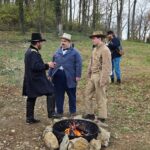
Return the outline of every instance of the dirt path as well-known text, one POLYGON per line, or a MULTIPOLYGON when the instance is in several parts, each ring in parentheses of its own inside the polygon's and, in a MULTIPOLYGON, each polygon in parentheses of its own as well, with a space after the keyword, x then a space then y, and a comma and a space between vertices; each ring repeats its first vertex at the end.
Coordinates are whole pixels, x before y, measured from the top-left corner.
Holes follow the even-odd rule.
MULTIPOLYGON (((116 85, 110 85, 109 90, 112 88, 114 89, 109 92, 108 98, 109 96, 109 118, 107 122, 109 125, 108 129, 111 133, 111 139, 110 146, 106 149, 111 150, 149 150, 150 146, 150 140, 149 142, 150 137, 149 132, 150 134, 150 124, 149 120, 146 120, 145 115, 148 115, 145 109, 150 105, 147 105, 150 96, 145 88, 141 91, 135 91, 138 90, 135 86, 126 88, 129 81, 120 86, 116 85), (146 97, 144 96, 142 103, 137 102, 135 96, 139 97, 141 92, 143 92, 143 95, 147 93, 146 97), (131 92, 133 90, 135 95, 131 96, 131 92), (130 93, 130 99, 127 94, 127 93, 130 93), (134 111, 134 106, 136 108, 134 111), (139 95, 135 94, 139 93, 139 95), (117 91, 117 93, 114 92, 117 91)), ((0 150, 46 150, 46 149, 42 140, 42 133, 46 126, 51 124, 51 119, 47 119, 46 104, 45 97, 41 97, 37 100, 35 112, 38 117, 41 121, 41 123, 33 125, 27 125, 25 122, 25 99, 21 95, 21 88, 1 86, 0 89, 0 146, 0 150)), ((80 101, 79 98, 77 103, 78 107, 78 113, 84 112, 82 107, 84 103, 81 89, 78 93, 78 97, 80 97, 80 101)), ((141 81, 143 82, 138 82, 138 87, 142 87, 145 82, 141 81)), ((134 82, 135 84, 135 79, 131 78, 130 82, 132 86, 134 82)), ((67 111, 67 103, 65 107, 67 111)))

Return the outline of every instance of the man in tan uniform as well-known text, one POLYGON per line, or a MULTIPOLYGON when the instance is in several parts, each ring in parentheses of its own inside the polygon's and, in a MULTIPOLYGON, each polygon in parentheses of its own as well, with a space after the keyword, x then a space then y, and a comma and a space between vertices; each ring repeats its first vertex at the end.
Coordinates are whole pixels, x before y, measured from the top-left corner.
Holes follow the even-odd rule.
POLYGON ((100 31, 95 31, 90 37, 92 40, 94 47, 88 69, 88 83, 86 89, 85 95, 86 99, 86 111, 88 111, 87 115, 83 118, 95 120, 94 106, 96 106, 97 109, 96 110, 98 121, 99 119, 102 123, 103 122, 106 120, 107 116, 107 104, 106 91, 106 87, 109 82, 109 78, 111 73, 111 65, 112 67, 111 60, 111 55, 110 51, 103 41, 103 40, 105 37, 105 35, 100 31), (95 93, 96 103, 92 99, 95 93))

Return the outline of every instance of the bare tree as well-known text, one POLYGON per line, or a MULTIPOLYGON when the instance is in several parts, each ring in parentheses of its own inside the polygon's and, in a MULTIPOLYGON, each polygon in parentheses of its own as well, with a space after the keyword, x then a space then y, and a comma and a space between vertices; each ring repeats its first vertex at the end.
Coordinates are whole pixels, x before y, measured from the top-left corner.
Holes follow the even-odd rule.
MULTIPOLYGON (((144 18, 144 22, 143 23, 144 27, 143 34, 143 41, 146 41, 146 35, 148 35, 148 31, 149 31, 150 31, 150 15, 150 11, 148 15, 147 13, 146 16, 144 18)), ((149 33, 150 36, 150 32, 149 33)))
POLYGON ((130 17, 131 5, 130 7, 131 3, 130 5, 130 0, 128 0, 128 26, 127 39, 130 39, 130 17))
POLYGON ((64 24, 64 28, 66 28, 68 23, 68 14, 69 4, 69 0, 62 0, 61 6, 62 16, 62 24, 64 24))
POLYGON ((70 0, 70 8, 69 6, 70 11, 69 24, 69 29, 72 30, 72 0, 70 0))
POLYGON ((136 38, 134 37, 135 31, 134 32, 135 28, 134 30, 135 24, 135 12, 136 8, 137 0, 134 0, 133 5, 132 17, 131 30, 131 39, 132 39, 136 38))
POLYGON ((119 0, 115 1, 117 2, 117 34, 121 39, 122 37, 122 14, 123 10, 124 0, 119 0))
POLYGON ((79 21, 79 27, 81 23, 81 18, 82 6, 82 0, 79 0, 79 15, 78 19, 79 17, 78 21, 79 19, 78 23, 79 21))
POLYGON ((114 3, 114 0, 109 0, 111 1, 107 0, 107 2, 103 4, 106 6, 104 6, 105 8, 105 22, 104 20, 105 24, 105 31, 106 31, 110 30, 111 26, 112 19, 112 15, 114 3))
POLYGON ((24 20, 24 13, 23 0, 19 0, 18 2, 17 0, 17 3, 19 7, 19 20, 21 31, 24 35, 25 33, 24 20))
POLYGON ((93 14, 91 15, 93 15, 92 28, 95 29, 96 27, 96 0, 93 0, 93 14))
POLYGON ((10 0, 4 0, 4 4, 9 4, 10 2, 10 0))
POLYGON ((55 0, 55 9, 56 19, 57 29, 58 35, 61 35, 63 33, 62 20, 62 13, 61 4, 61 0, 55 0))

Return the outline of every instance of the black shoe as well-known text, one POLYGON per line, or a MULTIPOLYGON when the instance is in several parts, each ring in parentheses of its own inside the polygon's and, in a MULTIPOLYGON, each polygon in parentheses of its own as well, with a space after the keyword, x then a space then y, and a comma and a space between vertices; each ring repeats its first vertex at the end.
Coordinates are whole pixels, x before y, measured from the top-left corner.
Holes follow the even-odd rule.
POLYGON ((49 118, 59 118, 63 117, 63 114, 55 113, 51 113, 53 114, 49 114, 48 117, 49 118))
POLYGON ((103 123, 107 120, 104 118, 97 118, 97 120, 101 121, 103 123))
POLYGON ((85 119, 95 120, 93 119, 95 119, 95 115, 93 114, 88 114, 82 117, 85 119))
POLYGON ((111 78, 111 83, 114 83, 114 78, 111 78))
POLYGON ((76 116, 76 113, 70 113, 69 117, 73 118, 74 117, 76 116))
POLYGON ((26 123, 30 124, 39 123, 41 121, 37 119, 32 118, 34 119, 28 119, 27 118, 26 123))
POLYGON ((121 79, 117 79, 117 83, 120 84, 121 84, 121 79))

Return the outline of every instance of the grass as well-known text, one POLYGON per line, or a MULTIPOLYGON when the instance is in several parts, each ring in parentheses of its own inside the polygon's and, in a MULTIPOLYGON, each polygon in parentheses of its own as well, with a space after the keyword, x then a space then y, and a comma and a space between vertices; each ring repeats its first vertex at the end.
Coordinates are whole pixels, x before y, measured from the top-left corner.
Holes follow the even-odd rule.
MULTIPOLYGON (((121 65, 122 73, 122 78, 123 82, 121 86, 115 84, 111 84, 108 88, 108 119, 109 129, 112 135, 111 144, 108 150, 114 150, 112 149, 121 150, 146 150, 150 149, 150 144, 148 139, 150 139, 150 106, 149 102, 150 98, 150 44, 126 41, 123 41, 123 46, 125 53, 122 59, 121 65)), ((2 92, 5 87, 13 87, 12 89, 16 91, 21 90, 24 70, 24 54, 29 45, 26 41, 30 38, 30 33, 28 33, 24 36, 23 36, 16 32, 0 32, 1 35, 0 40, 0 87, 2 92)), ((92 44, 88 36, 84 36, 76 33, 77 34, 73 34, 73 38, 75 45, 79 50, 82 55, 83 61, 83 72, 82 79, 79 84, 78 88, 81 94, 84 92, 85 86, 87 82, 86 75, 87 68, 90 57, 92 44)), ((51 33, 46 33, 45 35, 47 42, 43 43, 43 47, 41 51, 42 56, 44 61, 46 62, 51 60, 54 52, 59 46, 61 40, 55 35, 51 33)), ((0 103, 0 109, 6 105, 3 100, 0 103)), ((5 97, 5 90, 0 98, 2 99, 5 97)))

